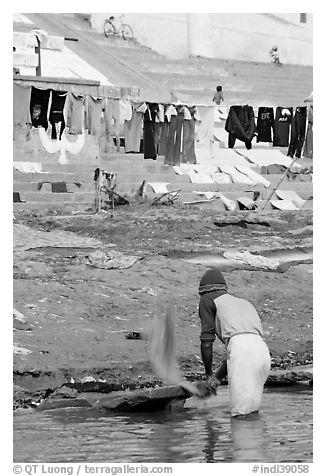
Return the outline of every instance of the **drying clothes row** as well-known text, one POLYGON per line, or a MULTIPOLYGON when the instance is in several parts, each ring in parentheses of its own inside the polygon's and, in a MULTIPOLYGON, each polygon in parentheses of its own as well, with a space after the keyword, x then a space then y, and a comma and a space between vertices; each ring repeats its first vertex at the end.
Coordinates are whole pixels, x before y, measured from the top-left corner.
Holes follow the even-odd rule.
POLYGON ((51 89, 40 89, 33 86, 28 86, 14 83, 13 100, 13 120, 14 126, 26 126, 41 127, 47 130, 50 122, 52 126, 51 139, 57 139, 57 127, 59 127, 59 140, 65 128, 69 134, 82 134, 86 128, 91 135, 100 135, 102 130, 102 124, 105 123, 105 132, 112 133, 118 136, 120 125, 131 120, 133 111, 130 101, 119 99, 114 99, 77 94, 73 92, 62 91, 58 91, 51 89), (119 129, 117 133, 115 129, 119 129))
POLYGON ((224 130, 228 131, 228 144, 229 148, 233 148, 237 139, 245 143, 247 150, 252 149, 252 140, 256 136, 257 142, 273 142, 273 146, 282 147, 288 147, 287 156, 300 158, 303 147, 305 157, 312 158, 313 152, 313 105, 293 108, 280 106, 275 109, 275 115, 273 107, 258 107, 257 125, 255 119, 254 111, 252 107, 248 105, 236 105, 230 107, 224 130))
POLYGON ((143 141, 144 159, 156 159, 157 155, 161 155, 165 157, 164 163, 167 165, 174 165, 187 162, 190 163, 196 163, 195 146, 195 123, 201 121, 198 109, 196 106, 187 107, 182 105, 172 105, 174 104, 163 105, 156 103, 147 103, 147 109, 144 114, 143 141))
POLYGON ((182 175, 187 175, 192 183, 237 183, 241 183, 253 186, 260 184, 267 188, 270 186, 270 182, 252 169, 251 167, 243 165, 208 165, 200 164, 196 165, 186 164, 182 164, 179 166, 174 166, 173 168, 176 173, 182 175))

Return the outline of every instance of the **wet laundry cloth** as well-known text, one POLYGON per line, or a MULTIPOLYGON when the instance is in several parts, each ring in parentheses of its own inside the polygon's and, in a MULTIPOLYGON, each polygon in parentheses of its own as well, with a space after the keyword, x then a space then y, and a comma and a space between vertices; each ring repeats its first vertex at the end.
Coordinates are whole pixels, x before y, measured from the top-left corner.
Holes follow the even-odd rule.
POLYGON ((27 85, 20 85, 22 84, 13 83, 13 125, 15 126, 19 125, 20 126, 26 126, 27 124, 31 124, 30 104, 31 98, 31 86, 27 85))
POLYGON ((290 200, 285 200, 281 199, 283 200, 271 200, 270 202, 273 207, 280 210, 287 211, 294 211, 298 210, 298 207, 290 200))
POLYGON ((20 172, 25 173, 46 173, 48 172, 43 172, 41 163, 33 162, 15 162, 17 161, 13 162, 13 167, 20 172))
POLYGON ((125 153, 133 152, 136 153, 140 152, 141 140, 143 124, 143 112, 139 111, 140 103, 132 103, 133 110, 131 119, 124 122, 125 153))
POLYGON ((215 106, 197 106, 196 110, 193 114, 194 118, 196 121, 196 125, 195 136, 196 142, 208 143, 212 140, 213 136, 214 129, 215 111, 215 106))
POLYGON ((51 90, 44 90, 36 88, 32 86, 31 94, 30 107, 30 112, 32 124, 35 128, 42 127, 47 131, 48 125, 48 111, 50 95, 51 90))
POLYGON ((129 101, 121 99, 119 101, 119 106, 120 112, 119 117, 120 125, 123 125, 125 121, 130 121, 132 117, 132 111, 133 113, 132 107, 130 101, 129 101))
POLYGON ((256 268, 269 269, 275 269, 280 265, 279 261, 267 258, 261 255, 255 255, 247 251, 227 251, 222 254, 226 258, 233 261, 238 261, 244 264, 252 266, 256 268))
POLYGON ((149 187, 150 185, 154 192, 155 193, 168 193, 169 191, 167 187, 168 184, 169 186, 169 183, 163 183, 157 182, 159 183, 148 183, 149 187))
POLYGON ((66 99, 67 95, 67 91, 59 91, 51 90, 51 104, 49 116, 49 121, 52 125, 52 129, 51 138, 55 140, 57 139, 57 135, 56 128, 55 124, 61 122, 59 137, 59 141, 65 128, 65 121, 63 112, 66 99))
POLYGON ((290 128, 293 112, 293 107, 277 107, 276 110, 274 125, 274 131, 273 146, 283 147, 287 147, 289 144, 289 136, 290 128))
POLYGON ((101 126, 102 110, 105 105, 105 103, 102 97, 87 96, 86 100, 86 104, 85 127, 88 131, 89 134, 99 136, 101 132, 101 126))
POLYGON ((212 173, 211 176, 212 180, 213 178, 214 183, 218 183, 222 184, 223 183, 232 183, 232 180, 229 174, 225 173, 220 173, 216 172, 218 173, 212 173))
POLYGON ((238 105, 234 105, 236 106, 231 106, 229 112, 227 120, 226 119, 225 130, 229 133, 228 142, 228 147, 233 149, 236 139, 237 139, 245 143, 247 150, 251 149, 252 145, 251 143, 255 133, 256 127, 254 113, 252 106, 246 105, 242 106, 238 105))
POLYGON ((250 185, 254 185, 255 181, 247 175, 237 170, 235 166, 219 165, 219 168, 222 173, 229 174, 232 179, 232 182, 237 183, 244 183, 250 185))
POLYGON ((184 118, 184 113, 183 108, 182 106, 177 108, 177 113, 178 111, 177 117, 176 128, 175 139, 173 147, 173 157, 172 161, 174 165, 176 165, 180 164, 181 149, 182 141, 182 137, 184 118))
POLYGON ((307 129, 304 146, 303 155, 304 157, 309 158, 313 158, 313 105, 310 105, 308 109, 308 122, 307 129))
POLYGON ((248 166, 236 165, 236 169, 240 171, 242 173, 246 175, 256 184, 261 184, 268 188, 271 184, 269 181, 253 170, 249 167, 248 166))
POLYGON ((238 207, 236 202, 233 200, 226 197, 225 195, 221 194, 220 193, 219 197, 222 202, 227 210, 232 211, 238 210, 237 209, 238 207))
POLYGON ((156 121, 154 127, 154 139, 155 149, 158 155, 160 141, 161 137, 162 130, 163 126, 163 123, 161 122, 156 121))
POLYGON ((196 108, 184 108, 183 136, 182 143, 181 163, 189 163, 194 164, 197 162, 195 152, 195 116, 194 118, 196 108))
POLYGON ((68 92, 67 97, 65 102, 64 113, 66 126, 68 130, 69 134, 82 134, 84 129, 85 102, 85 98, 83 95, 79 95, 72 92, 68 92))
POLYGON ((261 168, 261 174, 280 174, 284 173, 287 169, 287 167, 283 165, 275 164, 271 164, 273 165, 263 166, 261 168))
POLYGON ((156 160, 157 154, 155 143, 155 123, 156 115, 159 109, 158 104, 156 103, 147 103, 147 109, 144 115, 143 137, 144 159, 152 159, 156 160))
POLYGON ((257 203, 253 200, 247 197, 238 197, 237 200, 239 207, 240 210, 252 210, 257 208, 257 203))
POLYGON ((264 385, 267 379, 270 370, 271 362, 269 351, 267 346, 260 335, 248 333, 234 335, 230 340, 227 349, 227 368, 228 382, 230 397, 230 404, 231 416, 245 415, 259 410, 261 405, 264 385))
POLYGON ((160 104, 158 105, 158 109, 155 120, 157 123, 164 122, 165 111, 164 110, 164 105, 160 104))
POLYGON ((276 190, 275 193, 279 199, 284 200, 288 200, 294 203, 294 205, 298 207, 299 209, 303 207, 306 202, 307 201, 303 199, 294 191, 276 190))
POLYGON ((200 183, 205 184, 210 184, 214 183, 214 181, 209 173, 189 173, 189 176, 191 183, 195 183, 200 184, 200 183))
POLYGON ((258 111, 257 126, 257 142, 272 142, 272 131, 274 128, 274 113, 273 108, 269 107, 259 107, 258 111))
POLYGON ((292 117, 291 126, 290 144, 289 146, 287 155, 291 157, 295 157, 300 158, 305 138, 306 127, 307 111, 307 107, 306 106, 302 107, 298 107, 296 108, 294 116, 292 117))
POLYGON ((150 333, 150 345, 149 349, 151 365, 158 377, 170 385, 178 385, 184 388, 193 394, 197 394, 198 390, 194 384, 183 379, 180 374, 177 363, 176 355, 175 334, 175 312, 172 305, 168 305, 164 310, 162 305, 153 316, 151 332, 150 333))
POLYGON ((104 104, 104 119, 106 135, 107 137, 106 152, 112 152, 114 148, 114 137, 116 140, 116 147, 118 152, 120 149, 120 107, 118 99, 107 98, 104 104))
POLYGON ((164 122, 161 129, 158 147, 158 155, 163 156, 167 155, 166 154, 167 146, 167 142, 169 131, 169 123, 168 119, 166 115, 164 115, 164 122))
POLYGON ((177 116, 177 112, 176 108, 172 105, 168 105, 165 110, 165 115, 166 117, 168 122, 170 122, 172 116, 177 116))
POLYGON ((166 142, 166 146, 164 164, 167 165, 178 165, 173 162, 173 153, 176 134, 177 120, 177 115, 171 115, 171 116, 168 129, 168 133, 166 142))
POLYGON ((268 166, 274 164, 283 165, 287 167, 291 165, 292 161, 291 159, 278 150, 274 149, 263 150, 259 149, 253 149, 245 151, 238 150, 239 153, 247 158, 251 162, 257 165, 262 166, 268 166))

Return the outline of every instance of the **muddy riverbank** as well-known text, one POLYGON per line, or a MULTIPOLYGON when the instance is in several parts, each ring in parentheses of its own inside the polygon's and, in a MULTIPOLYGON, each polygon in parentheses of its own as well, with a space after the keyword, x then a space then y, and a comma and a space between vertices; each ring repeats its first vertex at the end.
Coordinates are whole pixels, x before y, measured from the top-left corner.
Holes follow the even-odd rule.
MULTIPOLYGON (((177 318, 177 350, 180 367, 184 376, 192 380, 201 378, 203 374, 199 344, 200 323, 198 316, 198 282, 207 266, 184 258, 201 253, 222 255, 226 252, 249 251, 254 254, 267 251, 289 249, 310 250, 312 245, 312 212, 280 212, 262 215, 245 212, 223 215, 210 210, 175 205, 152 207, 144 206, 124 207, 98 215, 83 214, 66 216, 40 213, 16 213, 14 225, 28 226, 25 236, 17 234, 14 255, 14 307, 26 316, 26 325, 14 331, 14 344, 27 351, 14 355, 14 384, 29 391, 32 400, 67 382, 78 382, 88 377, 111 384, 116 388, 150 386, 161 383, 153 374, 148 358, 148 338, 152 315, 163 310, 165 303, 174 301, 177 318), (60 232, 64 240, 59 245, 33 242, 35 231, 46 232, 46 237, 60 232), (81 246, 72 243, 72 235, 84 240, 81 246), (140 339, 129 339, 127 333, 139 333, 140 339), (112 264, 112 254, 115 260, 112 268, 108 269, 108 255, 112 264), (116 267, 126 265, 126 256, 131 267, 116 267), (67 231, 72 232, 65 241, 67 231)), ((273 368, 288 369, 296 365, 306 365, 312 363, 312 263, 303 260, 301 264, 296 263, 277 270, 252 266, 225 270, 230 292, 249 299, 257 308, 263 323, 266 341, 271 351, 273 368)), ((216 341, 214 348, 216 366, 224 355, 223 346, 216 341)))

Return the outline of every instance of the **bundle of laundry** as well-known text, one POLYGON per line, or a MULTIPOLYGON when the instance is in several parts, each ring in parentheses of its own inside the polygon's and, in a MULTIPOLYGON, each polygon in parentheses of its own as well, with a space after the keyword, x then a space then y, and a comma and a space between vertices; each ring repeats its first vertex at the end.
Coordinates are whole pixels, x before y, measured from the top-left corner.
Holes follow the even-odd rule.
POLYGON ((252 145, 251 143, 255 133, 256 127, 255 121, 254 112, 252 107, 248 105, 240 106, 242 105, 234 105, 236 106, 231 106, 229 112, 227 120, 226 119, 225 130, 229 133, 228 142, 228 147, 233 149, 236 139, 237 139, 245 143, 247 149, 251 149, 252 145))

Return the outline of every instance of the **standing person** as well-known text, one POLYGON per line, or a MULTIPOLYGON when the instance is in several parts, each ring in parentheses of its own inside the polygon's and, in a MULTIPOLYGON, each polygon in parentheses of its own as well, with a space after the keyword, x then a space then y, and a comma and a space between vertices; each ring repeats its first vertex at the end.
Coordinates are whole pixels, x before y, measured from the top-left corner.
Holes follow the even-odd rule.
POLYGON ((223 90, 222 91, 222 86, 217 86, 216 89, 216 93, 214 94, 213 101, 216 105, 220 105, 222 100, 223 101, 224 101, 223 90))
POLYGON ((199 306, 199 314, 201 321, 201 353, 208 385, 212 388, 219 386, 219 381, 227 375, 230 395, 231 416, 246 415, 253 412, 258 412, 261 404, 264 384, 268 376, 270 368, 270 357, 268 348, 262 338, 263 332, 261 321, 255 308, 249 301, 230 295, 227 290, 227 285, 223 275, 218 269, 214 268, 206 272, 200 281, 199 288, 200 299, 199 306), (216 335, 226 345, 227 358, 214 376, 212 371, 213 355, 213 344, 216 335))

